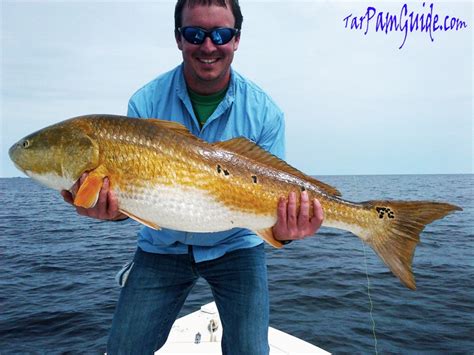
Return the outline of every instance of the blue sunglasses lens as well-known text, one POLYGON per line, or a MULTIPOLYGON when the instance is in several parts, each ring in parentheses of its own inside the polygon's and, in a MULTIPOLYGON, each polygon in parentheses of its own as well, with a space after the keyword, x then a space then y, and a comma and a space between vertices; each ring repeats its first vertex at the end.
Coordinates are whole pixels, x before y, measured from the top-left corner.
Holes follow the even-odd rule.
POLYGON ((179 30, 187 42, 194 44, 199 45, 203 43, 206 37, 210 37, 211 41, 216 45, 223 45, 229 42, 234 36, 237 32, 237 30, 232 28, 219 28, 209 31, 202 29, 198 27, 184 27, 179 29, 179 30))
POLYGON ((222 45, 228 43, 233 37, 235 32, 232 29, 228 28, 220 28, 222 29, 217 29, 213 31, 211 31, 211 39, 214 44, 218 45, 222 45))

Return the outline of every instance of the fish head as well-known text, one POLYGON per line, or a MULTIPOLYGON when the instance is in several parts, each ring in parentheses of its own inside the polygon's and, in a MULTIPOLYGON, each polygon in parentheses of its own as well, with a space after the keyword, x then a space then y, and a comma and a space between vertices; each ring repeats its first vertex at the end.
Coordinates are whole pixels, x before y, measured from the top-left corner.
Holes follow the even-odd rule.
POLYGON ((33 179, 44 185, 57 190, 69 190, 72 186, 80 177, 85 172, 93 169, 99 165, 99 151, 98 146, 94 140, 82 129, 72 122, 65 121, 42 129, 23 138, 9 148, 9 156, 17 168, 33 179))

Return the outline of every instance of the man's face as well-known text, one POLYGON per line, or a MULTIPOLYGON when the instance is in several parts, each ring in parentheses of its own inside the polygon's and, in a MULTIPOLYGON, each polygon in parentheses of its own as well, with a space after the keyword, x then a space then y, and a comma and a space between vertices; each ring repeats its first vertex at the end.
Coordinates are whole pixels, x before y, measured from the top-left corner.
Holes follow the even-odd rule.
MULTIPOLYGON (((188 43, 182 35, 177 37, 177 41, 178 47, 182 52, 184 63, 184 74, 188 85, 192 90, 202 94, 210 94, 223 89, 227 86, 230 76, 230 66, 233 60, 234 51, 237 50, 240 38, 234 38, 229 42, 223 45, 217 45, 213 44, 210 38, 206 37, 204 42, 200 45, 188 43)), ((189 26, 196 26, 207 30, 211 30, 218 27, 227 27, 234 28, 235 21, 229 3, 226 8, 214 5, 208 6, 197 5, 193 7, 184 6, 182 14, 182 27, 189 26)))

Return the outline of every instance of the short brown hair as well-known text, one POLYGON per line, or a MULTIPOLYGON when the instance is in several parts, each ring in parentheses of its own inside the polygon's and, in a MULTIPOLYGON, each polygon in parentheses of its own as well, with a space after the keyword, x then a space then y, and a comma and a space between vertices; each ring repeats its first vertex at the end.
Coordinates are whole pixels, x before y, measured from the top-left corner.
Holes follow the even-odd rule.
POLYGON ((191 7, 197 5, 206 5, 208 6, 215 5, 223 7, 227 7, 227 2, 229 2, 235 21, 234 28, 241 30, 243 18, 238 0, 178 0, 175 9, 175 15, 174 13, 175 21, 175 33, 178 34, 178 30, 182 25, 182 14, 184 6, 186 5, 191 7))

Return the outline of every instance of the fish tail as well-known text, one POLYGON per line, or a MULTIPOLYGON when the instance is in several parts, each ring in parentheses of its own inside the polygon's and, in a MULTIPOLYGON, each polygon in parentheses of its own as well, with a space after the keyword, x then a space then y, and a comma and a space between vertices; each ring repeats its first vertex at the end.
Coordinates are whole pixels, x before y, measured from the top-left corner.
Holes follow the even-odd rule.
POLYGON ((425 201, 369 201, 362 204, 368 210, 371 216, 367 227, 361 229, 355 233, 371 246, 389 268, 400 280, 405 286, 413 290, 416 289, 415 281, 412 271, 412 262, 416 246, 420 239, 419 235, 426 225, 438 219, 442 218, 448 214, 457 210, 462 210, 460 207, 445 203, 425 201))

